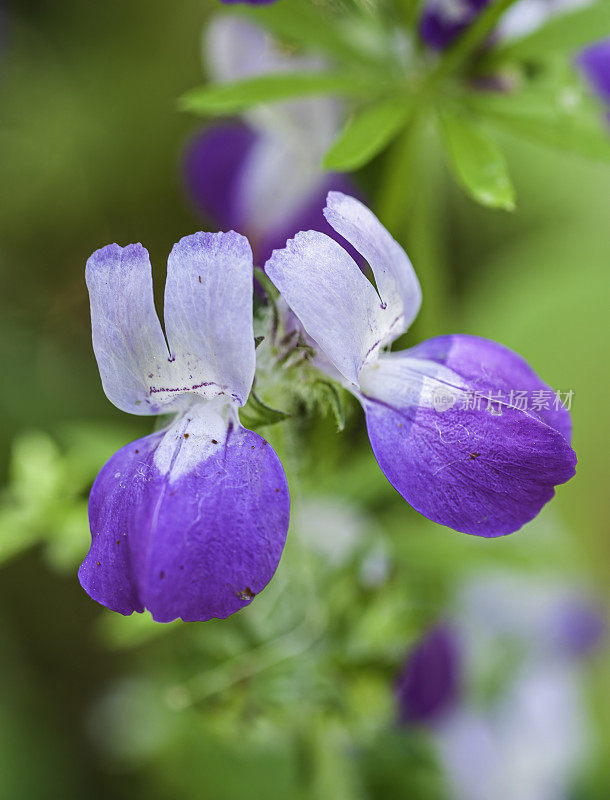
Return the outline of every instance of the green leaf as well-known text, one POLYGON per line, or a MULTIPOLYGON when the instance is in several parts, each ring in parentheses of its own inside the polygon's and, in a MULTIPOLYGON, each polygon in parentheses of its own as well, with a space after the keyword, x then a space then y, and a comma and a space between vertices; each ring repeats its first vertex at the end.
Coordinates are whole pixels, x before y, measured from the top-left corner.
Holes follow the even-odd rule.
POLYGON ((326 153, 323 163, 324 168, 330 170, 355 170, 365 165, 388 145, 404 126, 412 109, 412 104, 406 99, 400 100, 393 99, 369 107, 354 115, 326 153))
POLYGON ((253 389, 246 404, 240 411, 240 420, 245 427, 252 428, 260 428, 278 423, 288 418, 290 415, 282 411, 274 409, 265 404, 256 394, 253 389))
POLYGON ((490 52, 489 61, 495 61, 532 57, 538 57, 553 52, 574 52, 583 47, 610 35, 610 3, 606 0, 602 0, 589 6, 553 17, 544 25, 523 38, 500 45, 490 52))
POLYGON ((527 89, 514 96, 495 93, 483 93, 469 98, 469 104, 498 128, 523 138, 594 160, 610 162, 610 137, 605 122, 603 110, 597 102, 576 86, 550 87, 546 86, 527 89))
POLYGON ((441 121, 444 140, 450 166, 457 180, 471 197, 484 206, 513 210, 515 206, 514 189, 508 173, 505 159, 502 152, 481 128, 463 116, 444 114, 441 121))
POLYGON ((303 46, 309 50, 316 50, 331 54, 333 58, 361 62, 362 52, 354 42, 345 23, 346 13, 333 17, 326 13, 327 7, 313 6, 309 0, 291 0, 287 2, 279 2, 268 6, 252 8, 243 7, 236 11, 237 16, 245 17, 258 25, 262 25, 280 39, 286 39, 303 46))
POLYGON ((315 72, 275 73, 256 77, 241 81, 202 86, 186 93, 178 100, 180 109, 202 115, 227 115, 240 112, 248 108, 259 104, 280 102, 289 99, 314 95, 339 94, 365 97, 378 93, 381 89, 379 83, 361 75, 343 72, 315 72))

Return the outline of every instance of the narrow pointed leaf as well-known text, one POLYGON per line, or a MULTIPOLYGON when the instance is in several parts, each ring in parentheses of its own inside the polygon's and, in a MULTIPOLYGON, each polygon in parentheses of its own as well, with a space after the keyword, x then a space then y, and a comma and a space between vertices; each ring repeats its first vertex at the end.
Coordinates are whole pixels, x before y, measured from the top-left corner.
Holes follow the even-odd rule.
POLYGON ((409 116, 412 106, 408 100, 404 99, 399 100, 394 99, 366 108, 353 116, 327 152, 323 162, 324 169, 345 171, 357 169, 365 165, 388 145, 404 126, 409 116))
POLYGON ((604 111, 600 105, 583 91, 578 91, 576 87, 546 88, 526 90, 515 96, 485 93, 469 99, 469 105, 500 130, 537 143, 594 160, 610 163, 610 132, 607 126, 604 111))
POLYGON ((266 103, 274 103, 299 97, 330 94, 341 94, 366 97, 379 91, 378 87, 369 79, 350 73, 313 71, 315 72, 277 73, 260 76, 241 81, 208 85, 196 88, 184 94, 179 100, 181 110, 203 115, 226 115, 240 112, 250 107, 266 103))
POLYGON ((505 159, 502 152, 495 143, 481 128, 462 116, 446 114, 442 116, 442 131, 449 164, 457 180, 473 199, 485 206, 510 210, 514 209, 515 203, 514 189, 508 173, 505 159))
POLYGON ((540 59, 541 55, 556 52, 574 52, 587 45, 610 36, 610 3, 606 0, 598 0, 598 2, 571 12, 567 12, 553 17, 544 25, 524 37, 500 45, 490 52, 488 60, 496 62, 509 59, 533 57, 540 59))
POLYGON ((349 28, 350 17, 345 25, 345 14, 332 16, 327 13, 327 8, 315 7, 307 0, 290 0, 290 2, 280 2, 265 6, 251 7, 243 6, 236 10, 236 14, 266 28, 278 38, 286 39, 303 46, 310 50, 316 50, 330 54, 335 59, 361 61, 363 51, 355 44, 349 28))

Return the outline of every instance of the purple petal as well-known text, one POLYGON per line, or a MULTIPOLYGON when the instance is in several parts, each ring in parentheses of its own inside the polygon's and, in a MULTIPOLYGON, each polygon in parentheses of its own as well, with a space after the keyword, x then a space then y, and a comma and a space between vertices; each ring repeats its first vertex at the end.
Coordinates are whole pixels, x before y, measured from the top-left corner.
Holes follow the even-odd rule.
POLYGON ((596 93, 606 102, 610 102, 610 39, 606 39, 584 49, 579 55, 577 59, 577 65, 579 66, 596 93))
POLYGON ((472 23, 483 9, 489 4, 490 0, 437 0, 429 0, 422 14, 419 25, 420 36, 429 47, 436 50, 443 50, 453 43, 460 33, 472 23))
POLYGON ((409 654, 403 671, 397 683, 396 692, 399 709, 399 719, 401 723, 429 723, 437 720, 453 707, 459 695, 461 679, 460 658, 458 644, 454 633, 448 626, 442 625, 431 630, 415 647, 409 654))
POLYGON ((92 546, 78 573, 82 586, 94 600, 124 615, 147 608, 156 621, 167 622, 179 617, 187 621, 225 618, 250 603, 272 578, 284 547, 289 519, 289 494, 283 470, 274 450, 259 435, 241 428, 229 428, 225 440, 207 440, 202 458, 198 458, 197 429, 192 420, 183 418, 166 433, 156 433, 124 447, 103 467, 92 488, 89 507, 92 546), (169 473, 160 467, 161 450, 168 445, 173 451, 169 473), (175 445, 166 439, 175 436, 175 445))
POLYGON ((473 390, 482 393, 502 392, 506 396, 510 395, 511 390, 526 392, 531 413, 561 433, 570 442, 572 429, 570 414, 562 405, 555 406, 553 400, 548 401, 548 408, 531 400, 540 392, 554 398, 555 393, 550 386, 541 380, 524 358, 507 347, 491 340, 470 335, 454 334, 429 339, 409 349, 409 356, 431 360, 452 370, 464 379, 473 390))
MULTIPOLYGON (((513 406, 492 404, 489 410, 484 399, 479 409, 470 392, 455 388, 463 380, 470 389, 491 397, 491 387, 509 387, 512 377, 530 374, 517 358, 513 376, 501 368, 511 364, 510 351, 474 337, 441 337, 404 352, 384 357, 361 373, 362 398, 370 441, 379 465, 390 482, 414 508, 432 520, 469 534, 492 537, 514 532, 534 517, 554 495, 554 486, 566 482, 574 474, 576 458, 564 435, 536 416, 513 406), (456 400, 453 405, 436 407, 423 397, 449 391, 456 400), (474 345, 481 340, 480 358, 476 374, 472 374, 474 345), (451 343, 455 339, 458 353, 468 339, 463 358, 454 358, 451 343), (455 374, 453 385, 444 375, 449 367, 455 374), (487 360, 497 352, 498 362, 487 360), (421 398, 408 389, 412 385, 421 398)), ((565 429, 564 415, 559 415, 559 427, 565 429)))
POLYGON ((218 125, 197 134, 187 146, 184 157, 183 168, 187 190, 197 209, 221 228, 227 230, 233 229, 242 232, 248 230, 241 195, 241 180, 242 171, 253 146, 257 139, 257 134, 247 126, 237 123, 230 123, 225 125, 218 125))

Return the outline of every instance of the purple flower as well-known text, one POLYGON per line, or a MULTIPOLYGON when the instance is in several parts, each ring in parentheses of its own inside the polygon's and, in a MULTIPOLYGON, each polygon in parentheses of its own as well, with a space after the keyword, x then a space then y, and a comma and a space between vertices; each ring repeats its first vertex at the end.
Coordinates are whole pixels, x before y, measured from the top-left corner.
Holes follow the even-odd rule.
POLYGON ((398 686, 397 699, 400 722, 410 725, 426 724, 446 776, 452 799, 473 800, 527 798, 531 800, 558 800, 567 796, 586 752, 588 729, 581 692, 580 657, 584 652, 567 642, 575 631, 586 632, 590 647, 593 618, 599 639, 599 613, 581 589, 541 578, 499 573, 466 582, 453 600, 447 622, 428 632, 409 653, 398 686))
POLYGON ((373 452, 388 480, 413 507, 432 520, 467 533, 489 537, 511 533, 533 518, 554 495, 554 486, 572 478, 577 461, 569 443, 571 428, 569 414, 562 405, 524 409, 511 395, 515 393, 554 395, 521 357, 502 345, 472 336, 453 335, 434 338, 405 351, 389 352, 384 348, 405 331, 416 316, 421 302, 421 288, 407 255, 364 204, 348 196, 331 191, 324 213, 329 223, 369 262, 376 282, 376 289, 345 250, 328 236, 312 230, 300 233, 282 250, 275 250, 265 269, 319 351, 317 364, 343 383, 362 402, 373 452))
MULTIPOLYGON (((420 19, 419 28, 420 36, 427 46, 435 50, 445 50, 469 26, 473 23, 482 11, 490 4, 490 0, 428 0, 420 19)), ((503 39, 524 36, 544 24, 549 17, 581 6, 590 4, 593 0, 518 0, 502 17, 496 29, 497 36, 503 39)))
POLYGON ((460 655, 454 631, 447 625, 439 625, 428 633, 411 651, 396 686, 396 694, 399 710, 400 723, 426 723, 433 722, 448 713, 459 697, 461 680, 460 669, 460 655))
POLYGON ((420 34, 424 42, 431 48, 437 50, 442 50, 449 46, 461 32, 471 24, 485 7, 489 4, 490 0, 429 0, 421 16, 419 27, 420 34))
POLYGON ((94 600, 124 615, 147 608, 156 621, 166 622, 179 617, 188 621, 227 617, 247 604, 266 586, 276 570, 285 542, 289 515, 289 497, 285 476, 277 456, 264 439, 240 426, 238 411, 250 393, 255 367, 252 309, 252 253, 245 237, 232 233, 197 233, 176 243, 169 257, 165 297, 165 336, 154 308, 151 268, 147 251, 140 245, 109 245, 94 253, 87 263, 86 278, 90 294, 94 349, 106 395, 121 410, 138 415, 175 414, 166 428, 125 446, 103 467, 92 488, 89 505, 92 544, 79 572, 80 583, 94 600))
POLYGON ((588 47, 582 51, 577 59, 577 63, 594 90, 605 103, 610 104, 610 39, 606 39, 588 47))
POLYGON ((432 731, 432 737, 452 800, 537 800, 567 800, 587 754, 589 729, 578 673, 571 665, 550 663, 527 664, 514 675, 498 698, 484 706, 473 702, 461 706, 439 723, 432 731))
MULTIPOLYGON (((186 149, 183 168, 186 187, 197 209, 220 226, 244 231, 253 244, 256 262, 261 264, 296 231, 310 227, 320 227, 332 233, 321 213, 324 198, 330 189, 354 191, 348 177, 334 173, 324 173, 320 166, 324 154, 339 131, 342 117, 338 103, 330 98, 309 98, 248 110, 242 120, 217 125, 196 134, 186 149)), ((316 59, 285 55, 279 51, 270 36, 261 29, 243 20, 221 16, 211 23, 206 40, 205 57, 213 79, 220 82, 241 80, 259 75, 317 69, 324 65, 316 59)))
POLYGON ((537 659, 574 660, 594 648, 600 641, 604 628, 604 621, 599 608, 581 587, 544 579, 540 576, 533 580, 526 576, 497 572, 469 582, 462 588, 455 604, 457 608, 456 617, 463 620, 462 639, 472 639, 472 631, 476 631, 476 639, 486 641, 490 650, 500 648, 502 641, 510 641, 537 659))
POLYGON ((581 656, 593 650, 599 643, 603 636, 606 626, 601 610, 587 599, 575 593, 565 595, 557 605, 552 619, 549 626, 555 644, 560 651, 572 656, 581 656))

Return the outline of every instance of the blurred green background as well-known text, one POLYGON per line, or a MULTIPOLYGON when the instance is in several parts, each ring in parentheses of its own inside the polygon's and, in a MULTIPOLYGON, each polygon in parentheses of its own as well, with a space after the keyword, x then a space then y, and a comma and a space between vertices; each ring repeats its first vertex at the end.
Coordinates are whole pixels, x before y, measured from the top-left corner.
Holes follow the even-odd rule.
MULTIPOLYGON (((504 565, 581 580, 606 604, 610 564, 608 465, 610 373, 607 367, 610 168, 507 139, 504 144, 520 202, 514 215, 481 209, 452 186, 432 142, 428 145, 437 180, 428 189, 435 229, 412 233, 432 246, 443 269, 443 290, 423 276, 424 308, 446 294, 444 314, 428 324, 426 333, 467 332, 494 338, 520 351, 552 386, 573 392, 574 445, 580 461, 577 474, 535 522, 513 536, 487 542, 430 524, 406 506, 383 478, 367 445, 359 410, 350 406, 346 433, 336 434, 332 420, 308 421, 297 430, 269 432, 270 440, 283 452, 295 506, 339 497, 358 518, 362 536, 351 558, 337 567, 304 545, 294 531, 274 582, 252 607, 225 622, 162 625, 106 613, 78 585, 75 568, 89 547, 86 498, 96 471, 119 446, 150 431, 150 421, 122 415, 105 399, 92 351, 83 265, 92 251, 108 242, 143 242, 150 251, 159 292, 168 252, 177 239, 206 225, 186 203, 180 175, 181 148, 200 123, 176 111, 176 97, 202 80, 198 41, 212 1, 110 0, 105 2, 18 0, 5 4, 0 57, 0 348, 0 436, 2 497, 0 523, 0 796, 9 798, 273 798, 442 797, 443 788, 423 737, 395 731, 391 684, 409 643, 441 614, 454 585, 465 573, 504 565), (376 560, 386 563, 383 581, 369 579, 376 560)), ((601 649, 585 669, 596 744, 578 797, 609 797, 610 715, 608 653, 601 649)), ((375 162, 361 177, 363 190, 371 189, 382 166, 375 162)))

